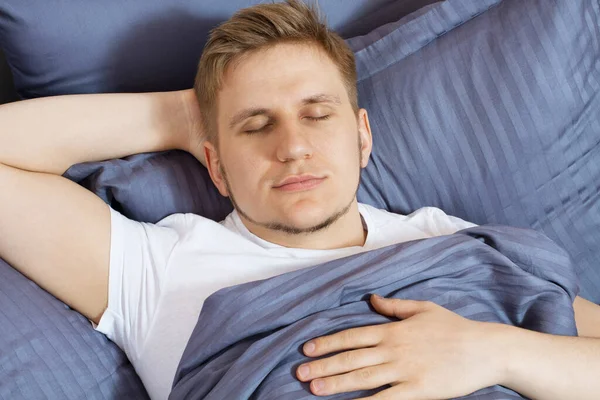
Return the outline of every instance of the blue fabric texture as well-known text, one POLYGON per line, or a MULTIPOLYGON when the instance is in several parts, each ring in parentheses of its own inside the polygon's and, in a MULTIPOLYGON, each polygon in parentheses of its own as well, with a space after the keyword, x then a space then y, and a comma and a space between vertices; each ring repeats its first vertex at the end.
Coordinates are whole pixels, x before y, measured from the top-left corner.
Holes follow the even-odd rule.
POLYGON ((373 31, 371 45, 363 46, 360 38, 349 40, 350 46, 359 49, 356 54, 359 84, 359 102, 369 111, 374 140, 374 150, 370 164, 363 172, 358 196, 360 201, 398 213, 407 213, 426 205, 439 207, 447 213, 479 224, 490 223, 533 228, 542 231, 565 248, 571 255, 581 280, 582 296, 600 304, 600 5, 599 1, 493 0, 472 1, 450 0, 437 5, 419 18, 390 30, 382 26, 383 36, 373 31))
MULTIPOLYGON (((230 399, 314 399, 307 383, 300 382, 294 375, 299 364, 310 360, 302 354, 302 345, 310 339, 360 326, 375 325, 395 320, 379 314, 370 308, 368 297, 373 293, 385 297, 432 301, 472 320, 503 323, 543 332, 561 335, 577 335, 572 303, 577 293, 577 278, 568 254, 545 236, 533 230, 499 226, 487 226, 467 229, 456 234, 398 244, 267 279, 221 289, 206 300, 177 370, 170 400, 197 399, 211 400, 230 399)), ((470 399, 510 399, 521 398, 516 392, 495 385, 464 397, 470 399)), ((373 390, 339 394, 325 397, 329 399, 348 399, 369 396, 389 386, 373 390)))
POLYGON ((231 202, 220 194, 212 182, 208 172, 193 156, 183 151, 165 151, 167 152, 138 154, 121 159, 79 164, 69 169, 64 176, 77 182, 92 191, 112 207, 133 220, 154 223, 173 213, 193 213, 218 221, 223 220, 233 209, 231 202))
POLYGON ((63 399, 67 400, 92 399, 148 399, 144 387, 123 352, 103 335, 93 330, 88 320, 59 301, 0 260, 0 399, 5 400, 25 399, 30 400, 63 399))
MULTIPOLYGON (((64 0, 58 1, 36 0, 1 0, 0 5, 0 45, 12 70, 17 91, 23 99, 63 94, 107 92, 141 92, 186 89, 193 85, 197 64, 210 29, 232 16, 238 9, 265 2, 262 0, 203 0, 199 1, 179 0, 112 0, 92 1, 64 0)), ((331 26, 344 37, 351 37, 369 32, 385 23, 391 22, 435 0, 320 0, 320 8, 331 26)))

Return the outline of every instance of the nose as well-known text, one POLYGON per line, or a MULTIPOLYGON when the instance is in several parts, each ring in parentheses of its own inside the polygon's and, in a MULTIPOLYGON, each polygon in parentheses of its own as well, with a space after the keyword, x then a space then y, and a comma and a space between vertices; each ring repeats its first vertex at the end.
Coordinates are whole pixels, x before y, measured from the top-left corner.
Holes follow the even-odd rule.
POLYGON ((277 134, 277 147, 276 151, 277 159, 281 162, 286 162, 312 158, 313 152, 312 146, 306 132, 299 126, 295 124, 287 124, 281 127, 280 131, 277 134))

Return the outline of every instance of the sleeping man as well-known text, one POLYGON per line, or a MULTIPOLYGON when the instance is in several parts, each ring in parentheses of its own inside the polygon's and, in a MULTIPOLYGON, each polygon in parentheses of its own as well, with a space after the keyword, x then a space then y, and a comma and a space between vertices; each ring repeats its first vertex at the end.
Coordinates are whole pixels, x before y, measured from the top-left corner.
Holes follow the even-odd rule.
MULTIPOLYGON (((372 140, 367 111, 358 107, 354 56, 341 38, 326 27, 314 9, 293 0, 284 3, 264 4, 245 9, 213 31, 201 58, 194 90, 164 93, 79 95, 25 101, 0 107, 0 256, 34 281, 85 316, 125 351, 153 399, 168 398, 180 361, 206 298, 221 288, 261 280, 398 243, 452 234, 475 226, 435 208, 423 208, 410 215, 397 215, 356 202, 360 171, 369 162, 372 140), (155 224, 134 222, 112 209, 93 194, 61 176, 71 165, 169 149, 184 149, 203 162, 220 193, 230 198, 235 210, 220 224, 193 214, 174 214, 155 224)), ((319 337, 304 344, 303 351, 308 359, 294 370, 295 380, 307 383, 314 395, 326 395, 387 387, 372 398, 423 399, 458 397, 498 383, 533 399, 593 399, 600 390, 600 307, 578 297, 573 304, 579 337, 557 336, 497 323, 481 322, 465 318, 434 303, 372 297, 370 301, 376 312, 393 319, 388 323, 357 328, 319 337)))

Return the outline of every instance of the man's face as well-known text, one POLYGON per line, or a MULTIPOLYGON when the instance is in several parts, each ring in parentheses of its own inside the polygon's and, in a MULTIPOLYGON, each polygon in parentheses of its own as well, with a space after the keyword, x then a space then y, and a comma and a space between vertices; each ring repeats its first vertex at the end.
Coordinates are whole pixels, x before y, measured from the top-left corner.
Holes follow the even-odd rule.
POLYGON ((266 230, 295 234, 320 230, 343 217, 354 202, 361 168, 367 165, 371 147, 371 135, 365 110, 359 110, 358 119, 350 104, 347 92, 337 68, 324 52, 312 46, 301 44, 281 44, 274 47, 244 56, 227 71, 217 102, 217 121, 219 140, 219 152, 209 143, 206 144, 207 163, 214 183, 223 195, 229 196, 249 230, 255 233, 266 230))

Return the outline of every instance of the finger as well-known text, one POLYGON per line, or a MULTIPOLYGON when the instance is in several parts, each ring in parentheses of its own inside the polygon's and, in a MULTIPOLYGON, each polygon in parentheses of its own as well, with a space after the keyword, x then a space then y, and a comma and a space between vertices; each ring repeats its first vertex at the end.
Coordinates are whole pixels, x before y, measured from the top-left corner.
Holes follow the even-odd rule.
POLYGON ((388 362, 390 358, 390 354, 389 350, 378 348, 365 348, 356 350, 348 351, 323 359, 310 362, 299 366, 296 372, 297 377, 302 381, 309 381, 318 378, 342 374, 351 371, 388 362))
POLYGON ((326 378, 321 378, 313 380, 310 385, 310 388, 313 393, 320 396, 362 390, 374 389, 395 381, 397 373, 396 368, 390 363, 367 367, 344 374, 326 378))
POLYGON ((375 346, 381 342, 384 337, 384 332, 380 325, 370 325, 370 326, 348 329, 334 334, 313 339, 306 343, 303 347, 304 355, 311 357, 315 357, 334 352, 375 346))
POLYGON ((389 316, 394 316, 400 319, 405 319, 426 311, 430 309, 432 303, 424 301, 405 300, 397 299, 387 299, 373 295, 371 298, 371 302, 376 311, 381 314, 389 316))
POLYGON ((390 388, 381 391, 371 396, 353 399, 356 400, 418 400, 431 399, 418 385, 406 382, 407 383, 401 383, 390 388))

